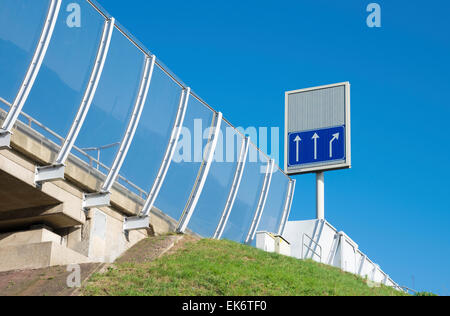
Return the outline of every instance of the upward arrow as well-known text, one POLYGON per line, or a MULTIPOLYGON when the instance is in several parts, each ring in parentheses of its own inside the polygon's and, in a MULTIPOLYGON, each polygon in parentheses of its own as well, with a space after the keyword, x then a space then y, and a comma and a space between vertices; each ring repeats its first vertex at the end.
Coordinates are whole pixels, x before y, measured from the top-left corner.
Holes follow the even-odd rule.
POLYGON ((314 133, 313 137, 312 138, 314 141, 314 160, 317 160, 317 139, 320 138, 317 133, 314 133))
POLYGON ((296 141, 296 161, 299 162, 299 143, 300 143, 302 139, 297 135, 297 136, 294 140, 295 143, 296 141))

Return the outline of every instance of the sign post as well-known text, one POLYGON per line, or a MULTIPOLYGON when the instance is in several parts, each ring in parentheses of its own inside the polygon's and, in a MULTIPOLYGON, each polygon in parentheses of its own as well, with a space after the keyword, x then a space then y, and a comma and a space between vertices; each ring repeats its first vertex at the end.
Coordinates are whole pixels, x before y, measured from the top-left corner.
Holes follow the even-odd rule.
POLYGON ((320 220, 325 219, 324 208, 324 172, 321 171, 316 173, 316 218, 320 220))
POLYGON ((324 171, 351 168, 350 99, 350 86, 348 82, 335 84, 286 92, 285 115, 285 172, 290 175, 309 173, 316 173, 316 203, 317 219, 324 219, 324 171))

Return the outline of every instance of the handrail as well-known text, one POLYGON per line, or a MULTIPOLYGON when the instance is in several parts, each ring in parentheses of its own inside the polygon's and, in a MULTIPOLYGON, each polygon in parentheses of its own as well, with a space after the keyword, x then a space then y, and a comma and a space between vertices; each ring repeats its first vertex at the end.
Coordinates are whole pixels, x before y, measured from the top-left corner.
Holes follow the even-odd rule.
POLYGON ((314 241, 310 236, 305 233, 303 233, 302 240, 302 258, 305 259, 304 254, 303 252, 305 247, 313 253, 311 254, 318 256, 321 263, 322 261, 322 248, 319 243, 314 241), (320 254, 317 253, 315 249, 313 249, 305 243, 305 236, 312 242, 310 243, 314 243, 316 247, 318 247, 320 251, 320 254))
MULTIPOLYGON (((19 115, 26 119, 26 124, 31 128, 33 128, 33 124, 37 126, 47 133, 51 135, 60 141, 60 145, 56 144, 50 139, 40 133, 39 134, 48 141, 53 143, 59 147, 65 139, 29 115, 22 111, 19 115)), ((109 172, 110 168, 95 158, 86 153, 83 149, 78 148, 77 146, 73 146, 73 149, 83 156, 89 160, 89 164, 83 161, 85 164, 93 169, 95 169, 103 174, 99 169, 101 168, 109 172), (97 168, 94 168, 94 165, 97 165, 97 168)), ((138 193, 140 198, 146 199, 147 195, 147 192, 121 175, 119 175, 118 179, 125 183, 138 193)), ((11 107, 11 103, 0 97, 0 102, 10 107, 11 107)))

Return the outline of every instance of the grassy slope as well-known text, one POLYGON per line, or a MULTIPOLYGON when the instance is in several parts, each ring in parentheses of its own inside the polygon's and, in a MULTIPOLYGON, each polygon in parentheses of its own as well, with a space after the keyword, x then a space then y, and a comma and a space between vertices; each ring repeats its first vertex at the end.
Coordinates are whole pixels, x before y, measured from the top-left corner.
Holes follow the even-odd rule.
POLYGON ((189 243, 184 247, 176 252, 151 262, 141 263, 121 263, 103 275, 95 274, 84 289, 84 295, 155 295, 159 296, 174 295, 214 295, 239 296, 280 295, 284 296, 315 295, 400 295, 398 291, 385 287, 371 288, 360 278, 351 274, 344 273, 338 269, 310 261, 302 261, 292 258, 264 252, 247 246, 228 241, 202 240, 194 243, 189 243))

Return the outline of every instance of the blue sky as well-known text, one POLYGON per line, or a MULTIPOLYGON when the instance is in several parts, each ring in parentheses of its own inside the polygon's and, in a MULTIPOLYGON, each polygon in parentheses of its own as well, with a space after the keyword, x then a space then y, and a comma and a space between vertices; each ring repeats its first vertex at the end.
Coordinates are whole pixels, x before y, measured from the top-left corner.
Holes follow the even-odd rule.
MULTIPOLYGON (((447 93, 450 89, 450 22, 448 18, 450 4, 447 0, 411 1, 377 1, 381 6, 381 28, 369 28, 366 24, 368 1, 357 0, 337 1, 328 0, 264 1, 116 1, 98 0, 111 14, 198 94, 236 126, 249 127, 278 127, 280 131, 280 164, 283 165, 284 91, 346 81, 351 82, 352 169, 325 173, 325 211, 327 220, 358 243, 361 249, 397 282, 415 289, 450 295, 450 273, 447 268, 450 261, 450 207, 447 201, 450 195, 448 157, 450 153, 448 125, 450 109, 447 93)), ((90 71, 91 59, 98 43, 99 30, 103 23, 103 19, 84 16, 88 28, 68 29, 63 21, 57 25, 54 37, 65 41, 53 41, 24 110, 63 136, 74 117, 67 110, 75 111, 90 71), (55 89, 56 85, 65 77, 79 80, 55 89), (51 102, 58 105, 42 109, 41 104, 51 102)), ((13 98, 32 52, 33 42, 40 34, 33 29, 20 27, 26 22, 37 26, 45 11, 36 9, 25 10, 10 0, 4 6, 15 7, 16 11, 1 11, 0 28, 0 94, 9 100, 13 98), (12 19, 17 28, 8 32, 12 19), (16 21, 16 15, 24 20, 16 21)), ((127 97, 131 100, 139 78, 137 73, 127 73, 126 69, 140 69, 141 53, 111 48, 110 59, 120 60, 120 81, 103 81, 96 94, 101 97, 127 97), (122 89, 111 88, 108 84, 118 84, 122 89)), ((119 137, 130 114, 120 112, 118 119, 115 102, 101 99, 94 101, 86 126, 100 126, 94 140, 105 144, 119 137), (109 107, 105 113, 116 113, 113 119, 101 112, 102 106, 109 107)), ((315 175, 295 176, 297 187, 290 220, 302 220, 315 218, 315 175)), ((147 112, 148 117, 174 117, 167 108, 166 113, 147 112)), ((80 134, 79 141, 91 141, 92 128, 85 128, 86 134, 80 134)), ((108 72, 118 70, 107 65, 104 78, 118 78, 108 72)), ((42 7, 43 1, 21 5, 42 7)), ((148 154, 149 146, 144 145, 140 149, 148 154)), ((132 168, 136 162, 128 157, 132 168)), ((171 121, 161 118, 160 122, 171 121)))
MULTIPOLYGON (((364 251, 400 284, 442 294, 450 294, 450 273, 447 268, 450 257, 450 207, 448 201, 450 194, 448 157, 450 153, 448 125, 450 114, 448 95, 450 84, 450 43, 448 14, 450 7, 449 1, 380 1, 383 27, 375 29, 366 26, 366 8, 370 1, 324 1, 152 1, 130 0, 126 1, 99 1, 105 8, 203 98, 237 126, 277 126, 284 130, 284 91, 350 80, 352 92, 352 169, 325 173, 326 202, 326 217, 332 224, 352 237, 364 251)), ((290 219, 312 219, 315 215, 315 175, 296 176, 297 190, 290 219)))

